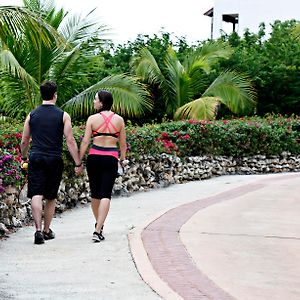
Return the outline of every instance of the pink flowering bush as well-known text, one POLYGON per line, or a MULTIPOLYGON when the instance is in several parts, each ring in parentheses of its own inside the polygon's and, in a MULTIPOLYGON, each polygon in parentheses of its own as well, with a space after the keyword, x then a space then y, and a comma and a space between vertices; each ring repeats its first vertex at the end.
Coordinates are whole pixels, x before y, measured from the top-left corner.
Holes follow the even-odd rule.
POLYGON ((22 136, 20 132, 21 130, 21 125, 17 124, 13 124, 13 126, 8 126, 8 124, 0 124, 0 130, 1 134, 0 143, 0 193, 5 191, 5 188, 11 185, 16 186, 20 186, 24 180, 24 176, 21 172, 20 165, 21 160, 20 147, 21 138, 22 136))
MULTIPOLYGON (((196 121, 192 120, 149 125, 145 125, 141 127, 136 127, 129 125, 126 126, 127 143, 127 157, 138 157, 142 155, 157 155, 165 153, 183 157, 191 156, 212 155, 217 155, 237 157, 250 156, 260 154, 268 156, 273 155, 280 155, 283 151, 287 151, 293 154, 300 154, 300 119, 294 116, 289 118, 285 118, 281 116, 268 116, 265 118, 245 118, 229 120, 209 121, 196 121)), ((0 192, 3 192, 8 185, 20 186, 24 181, 24 175, 21 174, 20 165, 21 158, 19 145, 21 141, 22 124, 8 123, 0 124, 0 192)), ((74 163, 64 142, 63 156, 65 165, 65 173, 69 180, 75 180, 74 169, 74 163)), ((73 131, 78 144, 80 144, 84 134, 84 126, 74 126, 73 131)))
POLYGON ((269 116, 265 118, 245 118, 229 120, 207 121, 197 121, 193 120, 185 121, 163 123, 158 125, 146 125, 142 127, 131 130, 127 138, 130 145, 132 155, 138 154, 154 154, 167 153, 182 156, 215 155, 230 156, 236 157, 251 156, 259 154, 270 156, 271 155, 280 155, 284 150, 294 154, 300 154, 300 119, 296 117, 285 118, 281 116, 269 116))

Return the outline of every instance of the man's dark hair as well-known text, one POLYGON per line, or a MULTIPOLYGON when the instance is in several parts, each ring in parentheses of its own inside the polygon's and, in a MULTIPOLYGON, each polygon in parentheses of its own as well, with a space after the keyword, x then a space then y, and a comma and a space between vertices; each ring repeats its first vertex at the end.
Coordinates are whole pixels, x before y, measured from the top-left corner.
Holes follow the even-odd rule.
POLYGON ((110 110, 112 106, 113 102, 113 97, 111 93, 105 90, 102 90, 98 92, 98 96, 99 100, 102 104, 102 106, 101 111, 108 110, 110 110))
POLYGON ((57 91, 57 86, 54 82, 50 81, 47 81, 40 86, 40 91, 42 99, 46 101, 51 100, 53 99, 54 95, 57 91))

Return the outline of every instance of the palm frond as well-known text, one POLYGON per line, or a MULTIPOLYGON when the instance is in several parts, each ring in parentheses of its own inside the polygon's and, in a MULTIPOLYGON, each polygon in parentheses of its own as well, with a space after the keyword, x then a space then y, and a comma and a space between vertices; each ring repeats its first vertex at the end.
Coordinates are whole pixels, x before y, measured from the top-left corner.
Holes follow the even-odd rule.
POLYGON ((39 91, 38 87, 36 88, 28 88, 28 86, 24 87, 24 82, 13 77, 9 74, 3 71, 0 72, 1 77, 0 86, 0 97, 3 101, 1 109, 5 112, 5 115, 15 118, 19 118, 23 119, 30 111, 36 107, 39 103, 31 100, 34 98, 36 99, 34 95, 39 95, 39 91))
POLYGON ((80 47, 74 47, 71 51, 65 52, 62 53, 58 52, 53 60, 54 64, 53 62, 52 68, 49 71, 49 77, 52 78, 56 78, 57 81, 65 75, 65 74, 68 70, 73 64, 80 55, 79 48, 80 47))
POLYGON ((24 7, 40 16, 50 25, 54 28, 57 29, 58 26, 61 22, 67 13, 62 8, 57 11, 54 0, 23 0, 24 6, 24 7))
POLYGON ((31 85, 35 86, 36 82, 34 78, 23 68, 15 58, 13 54, 7 49, 4 49, 0 51, 0 64, 2 68, 6 70, 15 77, 21 79, 29 85, 31 85))
POLYGON ((185 60, 183 64, 188 73, 191 78, 196 71, 202 70, 208 73, 212 70, 211 69, 216 62, 222 58, 227 60, 231 56, 232 52, 231 47, 227 43, 221 42, 207 42, 199 49, 190 53, 185 60))
POLYGON ((137 57, 134 58, 132 62, 132 66, 134 69, 137 76, 141 78, 141 80, 150 84, 156 84, 161 85, 165 80, 165 79, 155 59, 151 53, 147 48, 142 48, 139 53, 137 57))
POLYGON ((233 50, 228 43, 220 41, 212 41, 214 42, 209 42, 204 44, 198 52, 197 52, 199 57, 203 57, 212 62, 215 60, 219 60, 221 58, 227 59, 232 55, 233 51, 233 50))
POLYGON ((84 17, 81 17, 81 15, 71 15, 59 26, 58 31, 66 41, 66 43, 75 46, 77 46, 91 39, 95 36, 102 36, 104 41, 106 36, 110 30, 107 25, 101 24, 99 26, 99 21, 94 17, 93 12, 96 10, 94 9, 84 17))
POLYGON ((203 94, 202 96, 211 96, 218 97, 222 103, 230 109, 234 113, 240 113, 244 114, 252 112, 256 105, 256 92, 250 80, 246 75, 232 71, 226 71, 218 76, 212 84, 208 88, 203 94))
POLYGON ((71 115, 82 116, 89 116, 93 111, 93 100, 97 92, 102 89, 109 90, 112 94, 114 99, 113 110, 123 116, 141 116, 148 110, 152 109, 153 104, 148 91, 147 92, 146 86, 138 82, 136 78, 127 76, 123 74, 124 75, 116 75, 107 77, 79 94, 68 101, 62 107, 69 111, 71 115))
POLYGON ((178 59, 174 50, 172 47, 169 47, 165 58, 165 64, 167 71, 166 83, 167 89, 164 89, 163 93, 167 103, 167 109, 168 113, 174 114, 176 108, 177 108, 189 101, 192 94, 189 88, 190 79, 186 73, 184 68, 178 59))
POLYGON ((214 97, 204 97, 197 99, 186 104, 178 108, 174 116, 176 120, 177 119, 183 119, 204 120, 211 120, 215 118, 216 112, 217 107, 219 103, 219 99, 214 97))
POLYGON ((300 22, 298 22, 297 25, 296 24, 292 31, 293 36, 299 41, 300 41, 300 22))
POLYGON ((19 36, 26 33, 30 38, 30 43, 36 48, 40 47, 41 42, 49 48, 54 38, 56 44, 58 45, 62 42, 61 38, 54 28, 46 22, 37 14, 23 7, 13 6, 0 6, 0 40, 5 41, 12 36, 15 40, 19 40, 19 36))
POLYGON ((187 69, 188 74, 192 77, 194 73, 198 72, 199 70, 203 70, 207 75, 210 72, 212 67, 209 61, 203 57, 198 57, 198 54, 195 58, 195 56, 190 57, 190 61, 187 64, 186 71, 187 69))
POLYGON ((37 13, 41 13, 41 10, 42 4, 40 0, 23 0, 24 7, 28 8, 31 11, 37 13))

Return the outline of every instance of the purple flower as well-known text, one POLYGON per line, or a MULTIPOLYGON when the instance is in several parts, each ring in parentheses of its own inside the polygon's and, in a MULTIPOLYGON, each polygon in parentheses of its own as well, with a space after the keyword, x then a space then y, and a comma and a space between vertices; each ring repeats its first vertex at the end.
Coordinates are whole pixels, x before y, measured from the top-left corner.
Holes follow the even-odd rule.
POLYGON ((12 157, 12 155, 10 154, 8 154, 3 157, 3 162, 10 160, 12 157))

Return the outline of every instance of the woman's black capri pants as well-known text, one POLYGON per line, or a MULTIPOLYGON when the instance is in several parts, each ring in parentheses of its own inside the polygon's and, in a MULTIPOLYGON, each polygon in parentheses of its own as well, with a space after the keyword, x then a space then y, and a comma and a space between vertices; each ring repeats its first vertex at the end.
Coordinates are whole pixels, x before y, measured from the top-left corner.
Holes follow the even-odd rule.
POLYGON ((118 164, 118 159, 115 157, 107 155, 99 155, 89 154, 87 160, 87 171, 89 179, 89 183, 91 192, 91 197, 98 199, 107 198, 111 199, 112 190, 117 176, 118 164))

